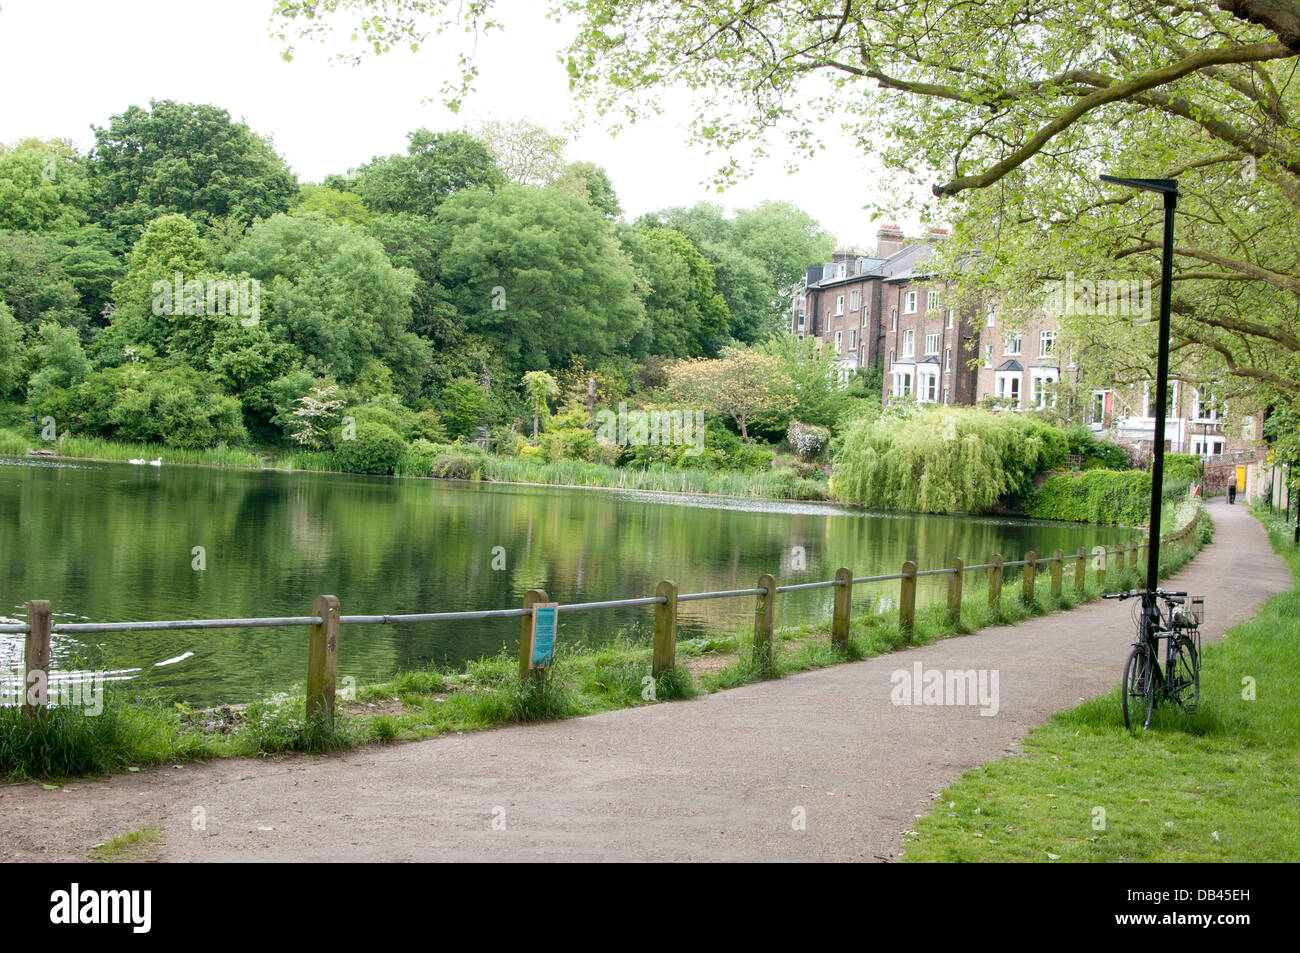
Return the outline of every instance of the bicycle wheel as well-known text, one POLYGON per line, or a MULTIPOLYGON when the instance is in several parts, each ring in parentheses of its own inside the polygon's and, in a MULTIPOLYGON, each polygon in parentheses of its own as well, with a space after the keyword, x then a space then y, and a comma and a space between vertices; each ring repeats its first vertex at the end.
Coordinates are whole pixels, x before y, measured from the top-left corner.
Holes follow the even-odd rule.
POLYGON ((1144 728, 1149 724, 1155 701, 1155 689, 1154 672, 1147 652, 1143 647, 1135 646, 1131 652, 1126 663, 1121 690, 1122 708, 1125 728, 1131 730, 1133 715, 1145 714, 1144 728))
POLYGON ((1178 636, 1176 641, 1170 692, 1171 699, 1189 712, 1195 711, 1199 701, 1199 654, 1192 636, 1184 634, 1178 636))

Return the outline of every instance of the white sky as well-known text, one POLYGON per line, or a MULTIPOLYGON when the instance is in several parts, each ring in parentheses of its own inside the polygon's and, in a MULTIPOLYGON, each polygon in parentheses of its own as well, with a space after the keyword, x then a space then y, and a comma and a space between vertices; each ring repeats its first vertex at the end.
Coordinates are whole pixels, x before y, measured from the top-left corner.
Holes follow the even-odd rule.
MULTIPOLYGON (((423 126, 435 130, 469 127, 485 118, 526 117, 556 131, 576 115, 556 53, 565 45, 568 29, 546 20, 540 0, 501 0, 500 15, 508 27, 479 42, 477 92, 457 116, 436 100, 439 88, 455 64, 454 47, 435 38, 416 54, 393 52, 354 67, 329 61, 347 39, 335 33, 328 48, 299 43, 294 61, 285 63, 267 28, 273 0, 0 0, 0 143, 30 137, 71 139, 84 151, 94 143, 90 125, 106 125, 110 116, 152 98, 215 104, 271 139, 302 181, 316 181, 379 156, 404 151, 407 132, 423 126)), ((872 248, 879 225, 898 223, 913 235, 920 229, 915 217, 899 213, 875 166, 844 141, 828 140, 826 149, 788 176, 779 143, 749 178, 720 195, 706 183, 720 159, 683 145, 684 131, 669 117, 641 122, 615 138, 591 124, 568 145, 567 159, 593 161, 608 171, 629 219, 650 210, 704 200, 739 209, 767 198, 792 201, 815 217, 842 242, 872 248)))

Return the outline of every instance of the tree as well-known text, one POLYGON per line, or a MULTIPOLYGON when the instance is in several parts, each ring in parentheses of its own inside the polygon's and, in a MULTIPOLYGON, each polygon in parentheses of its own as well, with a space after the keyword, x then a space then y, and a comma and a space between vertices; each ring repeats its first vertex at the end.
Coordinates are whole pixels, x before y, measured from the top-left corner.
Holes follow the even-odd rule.
POLYGON ((524 118, 508 120, 491 119, 476 128, 475 135, 488 147, 507 180, 518 185, 551 185, 560 178, 563 168, 564 139, 551 133, 542 126, 524 118))
POLYGON ((82 160, 70 144, 59 140, 46 142, 29 138, 9 149, 0 147, 0 229, 35 231, 73 228, 86 222, 90 192, 82 160))
POLYGON ((573 162, 563 167, 555 183, 555 187, 567 193, 583 198, 603 213, 607 219, 616 219, 621 217, 622 209, 613 185, 604 169, 589 162, 573 162))
POLYGON ((560 389, 554 378, 545 371, 531 371, 522 376, 522 385, 531 409, 533 421, 533 442, 537 441, 539 429, 539 421, 549 417, 549 400, 559 395, 560 389))
POLYGON ((51 322, 42 324, 32 342, 31 351, 36 369, 28 381, 28 406, 39 414, 51 414, 61 419, 69 396, 67 392, 86 378, 90 365, 75 330, 51 322))
POLYGON ((744 442, 750 442, 748 426, 757 415, 788 410, 794 403, 791 393, 795 383, 780 370, 779 363, 775 358, 753 351, 726 347, 718 360, 694 359, 682 361, 670 367, 667 391, 672 397, 727 415, 737 424, 744 442))
POLYGON ((12 314, 9 308, 4 302, 0 300, 0 400, 9 397, 24 381, 24 369, 27 355, 23 340, 22 328, 12 314))
POLYGON ((604 218, 586 202, 553 189, 508 185, 493 193, 478 189, 458 193, 442 204, 435 219, 439 237, 437 281, 446 289, 451 303, 465 319, 467 329, 488 339, 518 377, 529 370, 563 366, 575 352, 597 359, 634 340, 645 317, 633 293, 634 273, 604 218))
POLYGON ((321 187, 305 188, 306 197, 292 209, 292 214, 317 213, 331 221, 365 226, 373 216, 361 196, 353 192, 321 187))
POLYGON ((168 213, 182 213, 205 225, 230 216, 245 224, 287 209, 298 190, 295 178, 271 144, 242 123, 233 121, 226 110, 213 106, 152 99, 148 109, 136 105, 111 118, 108 127, 94 127, 96 143, 87 166, 99 220, 133 242, 146 222, 168 213))
POLYGON ((646 321, 643 349, 648 353, 677 357, 704 355, 713 356, 726 339, 729 317, 725 301, 714 290, 714 268, 685 234, 669 228, 644 228, 626 233, 624 242, 639 274, 645 281, 644 298, 646 321))
POLYGON ((440 204, 457 191, 478 187, 492 189, 504 184, 505 178, 493 160, 493 154, 484 142, 463 132, 431 132, 425 128, 408 133, 408 154, 376 158, 355 172, 352 188, 372 211, 383 213, 403 213, 432 216, 440 204))
POLYGON ((78 328, 87 326, 87 316, 79 310, 80 296, 70 276, 64 271, 62 260, 65 250, 43 235, 23 232, 0 232, 0 301, 4 301, 21 324, 30 327, 49 321, 78 328))
POLYGON ((297 359, 315 374, 332 373, 341 384, 350 384, 369 359, 376 358, 393 370, 399 390, 411 400, 421 391, 430 360, 429 345, 409 331, 410 300, 416 278, 409 270, 394 268, 378 241, 354 226, 332 223, 315 214, 277 215, 255 224, 241 244, 224 260, 228 271, 247 274, 260 282, 261 319, 275 339, 292 344, 297 359))
POLYGON ((442 393, 443 415, 449 435, 454 438, 463 438, 471 436, 482 421, 487 410, 487 396, 483 389, 477 382, 467 379, 454 380, 442 393))

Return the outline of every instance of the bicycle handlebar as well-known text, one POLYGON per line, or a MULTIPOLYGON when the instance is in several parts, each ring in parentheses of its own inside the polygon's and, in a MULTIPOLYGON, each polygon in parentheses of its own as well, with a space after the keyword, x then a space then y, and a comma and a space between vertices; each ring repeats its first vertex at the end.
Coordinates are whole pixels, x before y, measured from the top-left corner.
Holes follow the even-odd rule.
POLYGON ((1102 599, 1113 599, 1124 600, 1128 598, 1142 596, 1149 593, 1154 595, 1159 598, 1170 599, 1174 597, 1188 597, 1187 591, 1168 591, 1160 589, 1154 590, 1131 590, 1123 592, 1107 594, 1103 594, 1102 599))

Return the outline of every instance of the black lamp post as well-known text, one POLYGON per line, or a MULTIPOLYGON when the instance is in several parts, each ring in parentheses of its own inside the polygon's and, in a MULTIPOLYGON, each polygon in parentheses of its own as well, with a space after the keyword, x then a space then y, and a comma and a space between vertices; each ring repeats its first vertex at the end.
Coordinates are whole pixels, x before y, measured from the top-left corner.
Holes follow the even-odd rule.
POLYGON ((1159 559, 1165 431, 1167 409, 1172 267, 1175 207, 1179 196, 1177 180, 1158 178, 1128 178, 1103 175, 1099 177, 1105 182, 1162 194, 1164 203, 1163 253, 1161 267, 1161 295, 1160 299, 1156 404, 1149 538, 1146 589, 1157 589, 1159 559))

